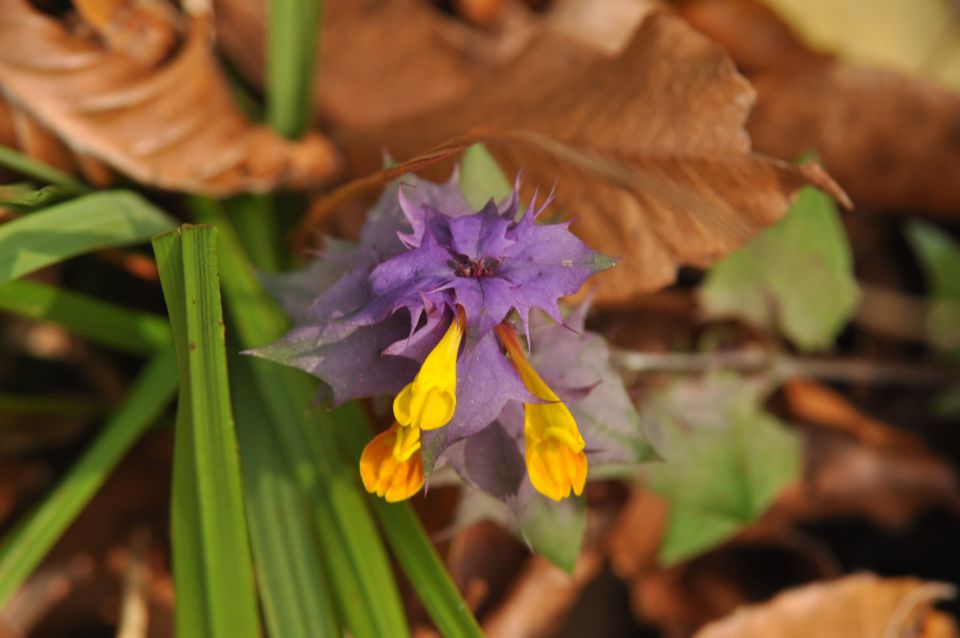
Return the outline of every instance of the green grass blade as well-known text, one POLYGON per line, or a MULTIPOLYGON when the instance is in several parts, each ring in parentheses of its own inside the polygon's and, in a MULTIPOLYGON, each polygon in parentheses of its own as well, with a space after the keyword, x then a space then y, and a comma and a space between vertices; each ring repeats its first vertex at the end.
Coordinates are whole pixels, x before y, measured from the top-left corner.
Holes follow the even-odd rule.
POLYGON ((216 246, 216 229, 186 226, 153 241, 177 352, 180 375, 180 394, 175 445, 173 530, 174 572, 178 596, 177 635, 183 638, 252 638, 260 635, 260 622, 243 503, 241 478, 227 372, 216 246))
POLYGON ((270 425, 270 416, 259 393, 248 359, 232 361, 231 369, 234 373, 234 397, 245 489, 244 493, 257 576, 262 596, 266 622, 271 636, 287 638, 341 637, 343 633, 338 621, 332 593, 323 571, 313 521, 307 501, 270 425))
POLYGON ((87 192, 89 188, 69 174, 32 158, 11 148, 0 145, 0 165, 12 170, 22 175, 33 178, 46 183, 58 186, 71 193, 78 194, 87 192))
POLYGON ((142 242, 175 226, 173 219, 135 193, 124 191, 104 191, 79 197, 24 216, 0 226, 0 284, 44 267, 83 253, 99 249, 142 242))
MULTIPOLYGON (((310 494, 330 581, 334 588, 341 616, 351 633, 359 638, 378 636, 402 637, 410 635, 386 551, 354 478, 355 468, 344 466, 339 453, 328 414, 310 408, 315 384, 303 373, 261 360, 253 360, 251 366, 279 442, 302 487, 310 494)), ((287 319, 262 288, 244 254, 237 237, 219 206, 211 200, 195 200, 195 213, 199 220, 219 226, 224 289, 229 311, 239 339, 244 347, 256 347, 277 339, 288 327, 287 319)))
MULTIPOLYGON (((482 638, 483 632, 450 576, 411 506, 406 503, 391 504, 371 495, 370 499, 386 536, 401 567, 442 635, 449 637, 471 637, 482 638)), ((351 405, 337 410, 338 422, 337 431, 349 457, 358 461, 364 446, 372 435, 364 417, 356 407, 351 405)))
POLYGON ((303 134, 309 123, 311 111, 311 92, 317 57, 318 27, 322 18, 324 7, 324 0, 274 0, 269 3, 267 68, 267 123, 278 132, 286 137, 295 138, 303 134))
POLYGON ((14 280, 0 285, 0 309, 29 319, 53 321, 64 326, 74 333, 98 343, 124 351, 139 354, 151 354, 170 345, 171 341, 168 323, 161 317, 151 313, 134 310, 81 294, 26 280, 14 280))
POLYGON ((109 474, 133 444, 159 416, 172 399, 177 385, 175 353, 171 350, 159 354, 145 367, 134 384, 125 403, 108 422, 92 443, 49 495, 11 531, 0 547, 0 607, 4 606, 11 596, 29 575, 105 481, 109 474))

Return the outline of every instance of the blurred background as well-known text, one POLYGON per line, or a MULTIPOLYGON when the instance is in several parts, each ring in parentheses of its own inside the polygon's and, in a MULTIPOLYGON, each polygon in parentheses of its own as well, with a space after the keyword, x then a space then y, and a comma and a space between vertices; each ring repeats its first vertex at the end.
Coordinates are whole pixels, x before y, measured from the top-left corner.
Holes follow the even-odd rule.
MULTIPOLYGON (((596 288, 587 327, 606 336, 643 428, 665 459, 589 483, 586 531, 567 547, 572 576, 528 548, 497 510, 464 487, 440 484, 412 503, 457 586, 487 635, 500 637, 957 636, 955 587, 960 581, 960 377, 960 4, 946 0, 526 0, 332 0, 287 4, 287 19, 259 0, 1 0, 0 5, 0 142, 4 147, 0 240, 0 536, 1 637, 173 636, 174 587, 169 533, 174 410, 164 406, 112 471, 101 465, 70 479, 103 486, 64 504, 54 492, 127 396, 144 355, 165 337, 150 326, 165 311, 156 264, 148 246, 104 245, 13 280, 23 256, 3 227, 88 189, 129 189, 178 220, 191 219, 190 195, 227 201, 253 262, 265 273, 304 264, 328 236, 353 239, 381 180, 350 192, 338 187, 381 170, 385 154, 433 178, 446 177, 464 148, 483 141, 510 180, 523 167, 526 188, 557 186, 557 209, 592 246, 624 259, 596 288), (44 290, 67 290, 142 313, 117 318, 141 331, 130 341, 79 321, 83 307, 44 302, 44 290), (277 223, 268 230, 241 226, 265 209, 277 223), (608 159, 637 172, 626 179, 608 171, 608 159), (284 27, 298 21, 319 27, 313 37, 284 27), (42 539, 17 534, 30 516, 42 539)), ((413 584, 400 576, 401 598, 413 636, 439 635, 413 584)), ((75 229, 66 223, 42 241, 65 246, 75 229)))

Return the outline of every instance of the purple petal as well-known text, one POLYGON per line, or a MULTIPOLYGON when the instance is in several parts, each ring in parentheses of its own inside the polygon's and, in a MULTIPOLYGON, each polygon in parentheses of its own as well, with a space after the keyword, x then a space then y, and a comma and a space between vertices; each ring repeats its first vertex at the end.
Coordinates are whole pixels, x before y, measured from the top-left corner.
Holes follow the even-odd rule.
POLYGON ((520 380, 515 370, 500 349, 495 336, 492 332, 479 340, 472 349, 464 350, 458 363, 457 374, 457 404, 453 419, 444 427, 423 433, 423 459, 425 471, 429 474, 440 453, 449 446, 464 438, 475 435, 495 420, 509 401, 528 401, 533 399, 520 380))
POLYGON ((331 387, 335 404, 362 397, 395 394, 414 377, 419 367, 417 362, 403 356, 385 356, 381 353, 391 344, 406 337, 409 331, 409 319, 403 314, 398 314, 379 324, 357 328, 345 338, 334 341, 324 341, 321 327, 309 325, 295 329, 278 342, 252 352, 258 356, 302 369, 318 377, 331 387))

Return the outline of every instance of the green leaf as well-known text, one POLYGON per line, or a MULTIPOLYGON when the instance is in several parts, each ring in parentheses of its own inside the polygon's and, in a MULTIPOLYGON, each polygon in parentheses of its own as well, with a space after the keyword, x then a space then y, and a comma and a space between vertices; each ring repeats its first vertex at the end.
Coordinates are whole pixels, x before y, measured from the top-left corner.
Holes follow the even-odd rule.
POLYGON ((104 191, 83 196, 16 219, 0 226, 0 284, 77 255, 94 250, 142 242, 175 226, 175 221, 135 193, 124 191, 104 191))
POLYGON ((928 284, 931 300, 929 312, 926 318, 925 330, 930 342, 935 346, 943 350, 954 350, 960 348, 960 244, 949 234, 928 223, 918 220, 912 220, 907 228, 907 237, 924 270, 928 284))
POLYGON ((101 486, 121 459, 146 430, 159 416, 172 399, 177 386, 177 376, 174 353, 170 350, 159 354, 145 367, 134 383, 124 404, 108 422, 54 489, 33 511, 21 519, 0 545, 0 607, 5 606, 11 596, 31 573, 101 486))
POLYGON ((680 381, 649 402, 644 415, 659 425, 661 445, 665 463, 653 465, 648 470, 649 485, 669 502, 669 516, 659 555, 661 560, 668 564, 694 556, 733 536, 745 525, 757 520, 787 484, 798 477, 801 469, 801 447, 797 436, 761 407, 759 390, 744 379, 733 375, 714 375, 700 379, 680 381))
POLYGON ((176 628, 178 637, 230 638, 257 637, 261 631, 243 503, 241 478, 227 372, 216 247, 216 229, 187 226, 155 239, 153 243, 176 348, 180 375, 180 393, 176 431, 172 516, 174 579, 177 590, 176 628))
POLYGON ((522 510, 518 523, 520 534, 534 552, 546 558, 569 574, 573 573, 580 551, 587 522, 587 511, 585 499, 578 497, 555 502, 542 498, 532 498, 526 507, 522 510))
POLYGON ((855 311, 859 298, 859 291, 853 275, 851 251, 836 206, 830 197, 812 187, 804 187, 784 219, 761 233, 745 246, 715 265, 709 272, 698 293, 701 304, 710 317, 738 317, 767 328, 777 330, 805 351, 828 348, 855 311))
MULTIPOLYGON (((340 614, 351 633, 359 638, 371 636, 407 636, 409 632, 388 557, 355 479, 356 469, 343 464, 334 435, 332 416, 312 407, 316 383, 302 372, 257 359, 250 363, 278 441, 301 487, 309 496, 330 582, 334 588, 340 614)), ((288 320, 261 286, 243 252, 237 237, 218 204, 210 200, 198 199, 193 201, 196 218, 219 227, 221 253, 224 261, 223 282, 231 318, 242 346, 248 348, 261 346, 282 336, 288 328, 288 320)))
POLYGON ((271 420, 250 367, 251 359, 233 361, 231 369, 235 371, 233 390, 245 488, 244 493, 256 569, 269 635, 286 638, 342 637, 331 589, 322 570, 323 561, 318 548, 314 522, 307 499, 301 490, 294 472, 269 425, 271 420))
POLYGON ((81 294, 26 280, 14 280, 0 285, 0 309, 29 319, 53 321, 66 327, 76 334, 107 346, 138 354, 150 354, 169 346, 171 342, 169 324, 162 318, 154 314, 130 309, 81 294))
POLYGON ((317 62, 319 24, 323 18, 324 0, 272 0, 269 4, 267 66, 267 123, 280 134, 290 138, 296 138, 303 134, 309 123, 312 111, 311 104, 313 79, 317 62))
POLYGON ((483 207, 492 198, 498 202, 512 194, 513 187, 495 159, 483 144, 474 144, 466 149, 463 153, 460 164, 460 187, 468 203, 477 210, 483 207))
POLYGON ((0 165, 10 169, 25 176, 36 179, 39 181, 57 186, 70 193, 77 194, 86 192, 90 189, 84 184, 75 179, 67 173, 32 158, 8 147, 0 145, 0 165))

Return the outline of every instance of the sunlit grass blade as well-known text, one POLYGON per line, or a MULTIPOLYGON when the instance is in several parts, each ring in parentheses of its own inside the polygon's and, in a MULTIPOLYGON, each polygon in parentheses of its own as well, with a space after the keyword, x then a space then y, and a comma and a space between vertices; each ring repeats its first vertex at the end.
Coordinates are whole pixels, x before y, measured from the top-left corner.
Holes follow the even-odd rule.
POLYGON ((0 285, 0 309, 30 319, 51 321, 61 324, 76 334, 101 344, 131 353, 150 354, 171 344, 169 325, 166 320, 157 315, 128 308, 81 294, 26 280, 14 280, 0 285))
MULTIPOLYGON (((465 602, 428 537, 412 507, 406 503, 390 504, 379 498, 371 496, 372 503, 385 534, 404 573, 416 591, 431 617, 443 636, 467 636, 481 638, 484 634, 465 602)), ((364 417, 356 407, 351 405, 337 410, 337 433, 350 458, 358 460, 366 443, 372 435, 364 417)))
POLYGON ((30 157, 11 148, 0 145, 0 165, 27 177, 34 178, 42 182, 58 186, 71 193, 79 194, 90 190, 87 186, 67 173, 30 157))
MULTIPOLYGON (((341 617, 351 633, 359 638, 378 636, 402 637, 410 634, 385 548, 377 533, 376 526, 354 479, 355 468, 343 466, 327 414, 311 408, 314 384, 305 374, 261 360, 253 360, 250 364, 279 443, 304 490, 310 495, 329 579, 334 589, 341 617)), ((219 226, 224 289, 233 326, 243 347, 260 346, 281 336, 288 327, 286 317, 261 287, 230 225, 218 204, 210 200, 194 200, 194 210, 198 220, 219 226)))
POLYGON ((267 67, 267 123, 276 131, 290 138, 299 137, 307 127, 311 112, 311 92, 318 51, 317 43, 324 6, 324 0, 273 0, 269 5, 267 67))
POLYGON ((180 381, 180 396, 177 416, 172 514, 174 571, 177 599, 176 627, 179 638, 252 638, 260 635, 260 621, 243 502, 241 478, 227 372, 216 246, 216 229, 186 226, 153 241, 177 353, 180 381))
POLYGON ((230 362, 233 375, 233 391, 244 483, 244 493, 257 577, 267 625, 271 636, 287 638, 317 638, 343 636, 330 587, 322 569, 323 564, 308 502, 284 453, 275 438, 270 418, 249 367, 250 360, 235 360, 230 362))
POLYGON ((50 494, 17 524, 0 545, 0 608, 4 605, 51 548, 104 482, 115 466, 148 427, 152 425, 172 399, 177 386, 177 376, 175 356, 172 350, 159 354, 147 365, 131 388, 129 397, 50 494))
POLYGON ((105 191, 82 196, 23 216, 0 226, 0 284, 41 268, 89 251, 141 242, 175 227, 174 220, 137 194, 126 191, 105 191))
POLYGON ((61 187, 55 186, 46 186, 39 189, 28 183, 15 183, 0 186, 0 205, 17 209, 30 210, 51 204, 68 197, 70 193, 61 187))

